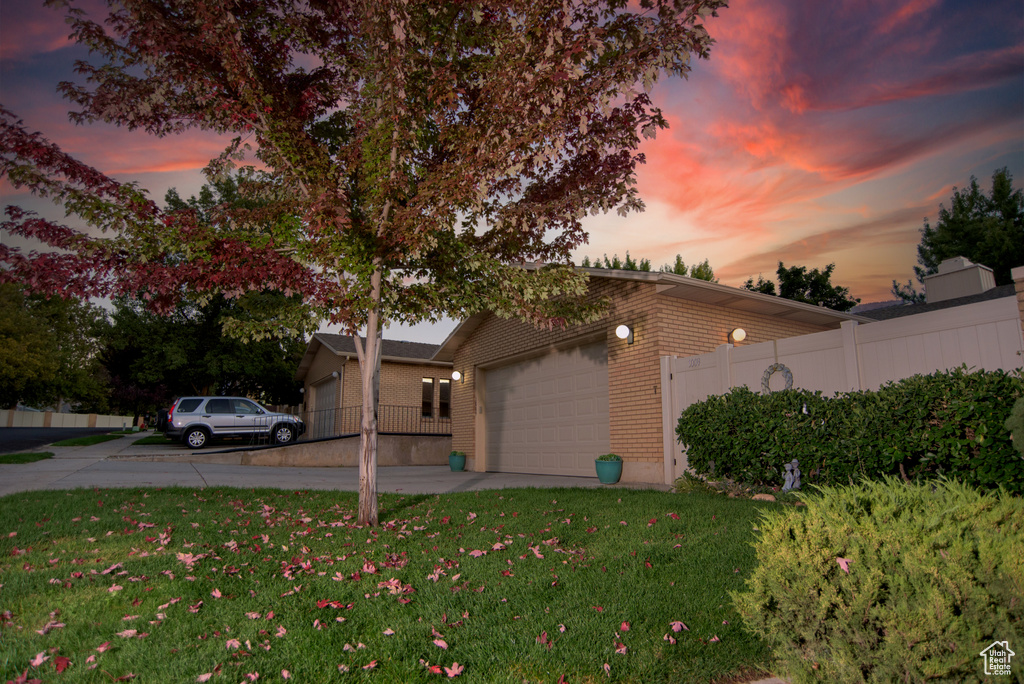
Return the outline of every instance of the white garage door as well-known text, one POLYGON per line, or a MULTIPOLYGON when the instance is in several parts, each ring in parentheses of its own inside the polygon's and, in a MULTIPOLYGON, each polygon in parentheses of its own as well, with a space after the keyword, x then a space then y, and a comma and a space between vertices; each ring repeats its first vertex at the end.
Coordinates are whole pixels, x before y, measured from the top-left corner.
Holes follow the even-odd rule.
POLYGON ((594 458, 609 451, 609 416, 607 350, 605 342, 601 342, 554 353, 519 363, 486 371, 487 455, 488 469, 493 471, 595 476, 594 458))

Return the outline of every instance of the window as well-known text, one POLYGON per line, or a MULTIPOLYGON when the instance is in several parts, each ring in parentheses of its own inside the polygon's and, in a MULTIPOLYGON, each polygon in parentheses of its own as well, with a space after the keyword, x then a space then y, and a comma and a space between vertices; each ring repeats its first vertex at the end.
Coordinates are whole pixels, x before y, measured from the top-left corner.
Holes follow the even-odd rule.
POLYGON ((193 399, 184 399, 180 400, 175 408, 175 413, 193 413, 203 401, 200 399, 193 399))
POLYGON ((235 413, 238 414, 242 414, 257 415, 263 413, 258 406, 252 402, 242 399, 234 399, 235 413))
POLYGON ((451 417, 450 411, 451 391, 451 382, 447 379, 441 379, 439 382, 439 417, 446 419, 451 417))
POLYGON ((433 414, 434 378, 423 378, 422 383, 422 409, 421 416, 427 418, 431 418, 433 414))
POLYGON ((206 411, 207 413, 216 414, 228 414, 233 413, 231 400, 227 399, 211 399, 207 402, 206 411))

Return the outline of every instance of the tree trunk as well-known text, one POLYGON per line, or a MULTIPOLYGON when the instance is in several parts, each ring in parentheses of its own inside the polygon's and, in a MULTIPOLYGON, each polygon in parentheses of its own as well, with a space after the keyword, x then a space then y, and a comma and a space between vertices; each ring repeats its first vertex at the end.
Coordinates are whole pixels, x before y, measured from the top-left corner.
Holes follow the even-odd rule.
POLYGON ((360 434, 358 525, 378 525, 377 478, 377 398, 379 394, 379 374, 381 338, 380 304, 382 275, 379 268, 371 275, 371 295, 373 303, 368 314, 365 341, 365 350, 357 335, 354 341, 359 361, 362 391, 362 404, 360 434))

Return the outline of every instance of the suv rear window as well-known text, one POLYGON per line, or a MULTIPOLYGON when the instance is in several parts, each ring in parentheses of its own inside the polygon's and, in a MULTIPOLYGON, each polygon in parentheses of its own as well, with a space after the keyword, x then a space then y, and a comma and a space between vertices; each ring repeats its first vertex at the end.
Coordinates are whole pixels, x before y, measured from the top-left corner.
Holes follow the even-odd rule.
POLYGON ((206 411, 208 413, 213 413, 224 414, 233 413, 231 400, 225 399, 211 399, 207 402, 206 411))
POLYGON ((174 409, 176 413, 193 413, 203 400, 199 399, 183 399, 178 402, 178 406, 174 409))

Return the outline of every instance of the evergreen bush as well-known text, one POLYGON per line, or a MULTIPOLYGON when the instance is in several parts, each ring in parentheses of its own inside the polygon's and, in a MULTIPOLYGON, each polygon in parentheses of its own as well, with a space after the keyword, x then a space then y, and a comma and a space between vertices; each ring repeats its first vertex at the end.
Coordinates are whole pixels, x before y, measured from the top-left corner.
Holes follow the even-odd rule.
MULTIPOLYGON (((791 682, 859 682, 976 681, 983 678, 981 651, 995 641, 1010 640, 1011 646, 1024 645, 1024 502, 1004 491, 985 493, 948 479, 932 484, 908 484, 895 478, 844 487, 822 487, 817 493, 800 495, 807 506, 770 508, 759 523, 760 537, 755 544, 758 563, 742 592, 731 595, 748 629, 769 642, 783 672, 791 682)), ((1013 667, 1019 682, 1024 667, 1013 667)))
POLYGON ((688 463, 698 474, 763 485, 782 485, 784 463, 798 459, 804 483, 839 485, 891 475, 913 480, 952 476, 972 485, 991 490, 1003 486, 1015 494, 1024 494, 1024 459, 1015 451, 1006 424, 1014 402, 1024 394, 1019 372, 970 372, 961 368, 925 376, 916 376, 881 386, 880 390, 842 393, 833 398, 806 390, 785 390, 762 396, 742 386, 690 406, 681 413, 676 430, 677 439, 687 448, 688 463))
POLYGON ((1004 425, 1004 426, 1011 435, 1015 447, 1020 454, 1024 459, 1024 397, 1020 397, 1015 403, 1012 410, 1004 425))

